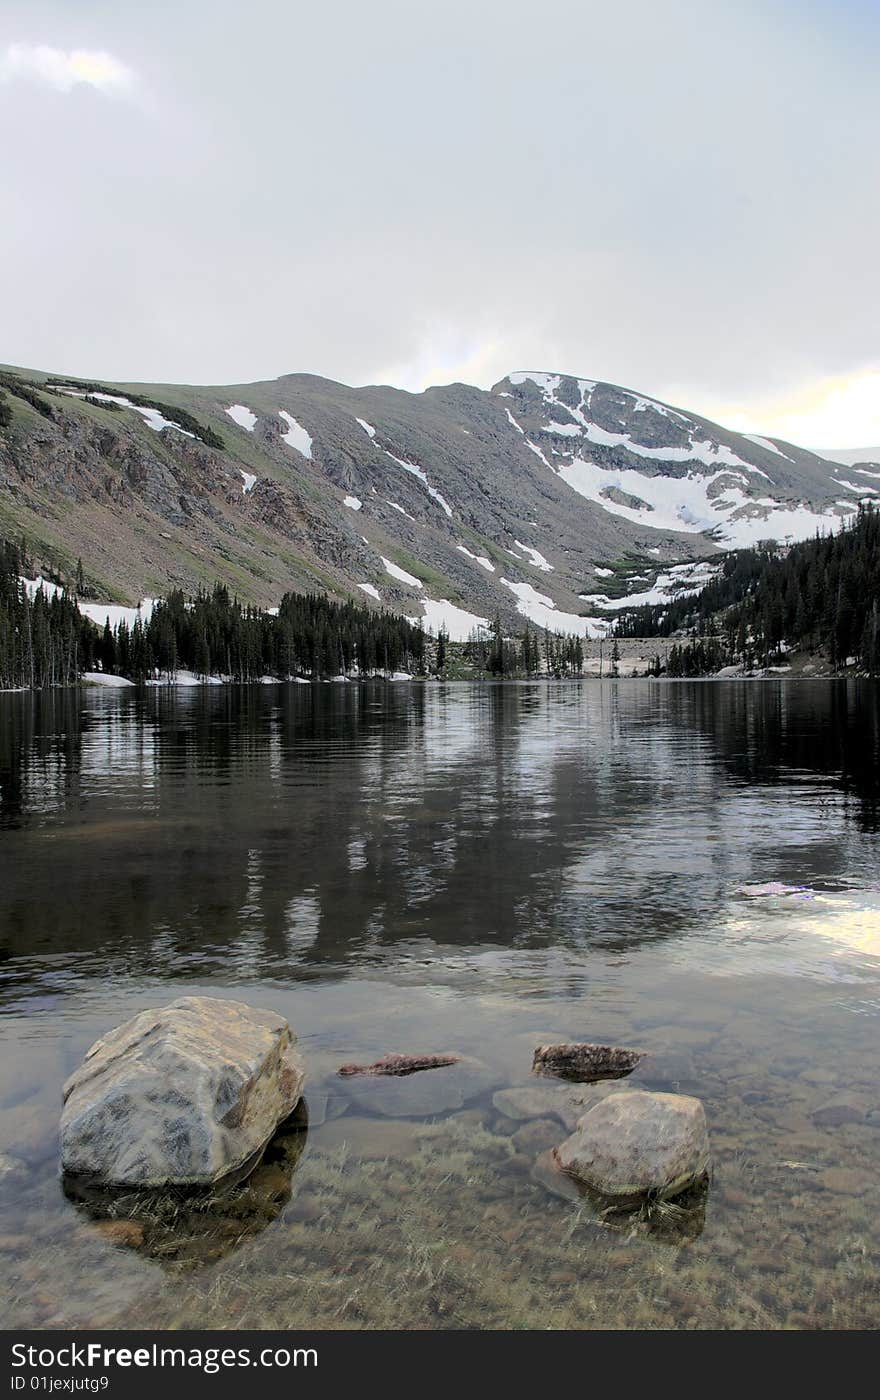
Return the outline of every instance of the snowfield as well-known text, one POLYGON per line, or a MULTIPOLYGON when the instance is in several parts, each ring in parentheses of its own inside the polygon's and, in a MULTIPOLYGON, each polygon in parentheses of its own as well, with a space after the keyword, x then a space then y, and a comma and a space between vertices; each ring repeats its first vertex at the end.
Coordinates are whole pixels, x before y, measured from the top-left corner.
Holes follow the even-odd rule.
POLYGON ((226 414, 239 426, 249 432, 253 432, 257 421, 257 415, 244 405, 238 404, 234 404, 225 409, 226 414))
POLYGON ((64 589, 39 574, 35 579, 29 579, 19 576, 19 581, 25 588, 29 598, 33 599, 38 591, 43 590, 49 600, 57 595, 63 594, 64 589))
POLYGON ((246 495, 252 491, 257 481, 257 476, 242 469, 239 469, 243 480, 242 492, 246 495))
POLYGON ((356 496, 346 495, 343 502, 344 506, 354 511, 361 511, 363 502, 356 496))
POLYGON ((389 499, 385 503, 405 517, 415 523, 414 517, 401 506, 400 504, 389 499))
MULTIPOLYGON (((78 600, 79 612, 102 629, 107 621, 113 630, 123 621, 130 629, 139 618, 143 624, 149 620, 157 600, 145 597, 137 607, 130 607, 116 604, 78 600)), ((41 588, 49 599, 64 592, 62 587, 38 575, 35 579, 19 578, 25 589, 32 600, 41 588)))
POLYGON ((767 438, 752 434, 742 435, 752 442, 770 452, 782 457, 786 460, 791 461, 787 454, 783 453, 779 447, 767 438))
POLYGON ((376 437, 376 429, 367 421, 361 418, 356 418, 357 422, 368 436, 372 439, 376 437))
POLYGON ((488 627, 488 619, 474 614, 446 600, 435 600, 423 599, 423 616, 408 618, 413 624, 421 623, 427 628, 438 634, 443 627, 451 641, 468 641, 474 632, 488 627))
MULTIPOLYGON (((590 396, 597 386, 597 381, 577 380, 581 403, 576 407, 559 400, 556 394, 563 376, 528 372, 519 372, 510 376, 510 381, 517 385, 529 379, 540 388, 547 407, 563 414, 562 420, 552 420, 541 430, 549 434, 584 438, 597 445, 622 448, 631 453, 649 460, 682 463, 697 460, 708 466, 728 465, 753 472, 767 479, 767 474, 740 457, 727 446, 707 440, 691 438, 689 447, 649 447, 635 441, 629 434, 612 432, 602 428, 588 416, 590 396)), ((643 412, 650 408, 686 425, 689 420, 674 409, 620 388, 621 395, 632 402, 634 410, 643 412)))
POLYGON ((549 572, 553 571, 553 567, 547 560, 544 555, 532 547, 527 545, 516 539, 514 542, 516 548, 529 557, 528 561, 542 572, 549 572))
POLYGON ((453 513, 451 508, 441 493, 431 486, 427 475, 423 469, 416 464, 400 458, 385 449, 385 454, 407 472, 417 478, 425 487, 428 493, 441 507, 450 519, 453 513))
POLYGON ((423 587, 422 581, 401 568, 392 561, 380 555, 384 567, 387 573, 392 577, 401 582, 413 587, 420 589, 423 587))
POLYGON ((502 577, 499 582, 516 596, 518 612, 542 629, 594 639, 607 635, 610 624, 602 619, 581 616, 560 611, 551 598, 538 592, 528 583, 511 581, 502 577))
POLYGON ((279 416, 288 423, 288 431, 282 435, 283 441, 308 459, 312 460, 312 449, 313 439, 307 431, 294 417, 284 410, 279 410, 279 416))
POLYGON ((663 604, 680 597, 696 594, 720 572, 720 566, 706 561, 672 566, 667 572, 658 574, 655 582, 651 588, 639 593, 633 593, 615 599, 601 594, 579 594, 583 602, 605 611, 620 610, 644 605, 663 604))
POLYGON ((158 432, 169 428, 190 438, 194 438, 194 434, 184 429, 174 422, 166 418, 156 409, 136 404, 126 397, 99 392, 80 391, 66 388, 59 388, 59 392, 78 398, 91 398, 104 402, 115 403, 118 407, 130 409, 139 414, 150 428, 158 432))
MULTIPOLYGON (((540 431, 558 440, 548 456, 532 440, 525 439, 531 450, 577 493, 611 513, 636 523, 669 530, 711 534, 716 541, 734 547, 748 547, 772 536, 785 543, 804 538, 854 512, 854 503, 846 500, 814 507, 803 501, 787 501, 750 495, 758 477, 772 485, 771 475, 726 444, 706 436, 706 426, 675 409, 617 386, 609 386, 637 412, 654 411, 687 430, 688 445, 651 447, 626 432, 603 428, 591 417, 590 402, 598 381, 576 379, 578 403, 568 404, 558 397, 563 378, 571 388, 571 377, 541 372, 516 372, 508 377, 514 386, 532 382, 540 391, 547 417, 540 431), (637 463, 621 468, 601 466, 587 450, 590 445, 623 451, 646 464, 644 471, 637 463), (657 475, 649 474, 648 464, 660 469, 657 475)), ((794 461, 776 442, 756 434, 741 435, 781 462, 794 461)), ((848 479, 832 477, 833 484, 856 495, 873 495, 848 479)), ((519 431, 520 425, 507 408, 510 423, 519 431)))
POLYGON ((487 556, 478 556, 472 553, 467 547, 462 544, 457 544, 456 549, 465 555, 488 572, 495 573, 495 566, 487 556))
MULTIPOLYGON (((733 480, 727 487, 725 483, 736 475, 726 469, 707 476, 690 473, 682 477, 647 476, 635 469, 606 469, 587 459, 576 457, 559 463, 557 473, 574 491, 613 514, 657 528, 696 533, 714 531, 718 539, 734 547, 747 547, 772 536, 783 541, 806 538, 824 525, 839 519, 840 507, 818 512, 805 505, 784 506, 770 498, 749 497, 733 480), (638 503, 631 505, 608 497, 611 490, 635 498, 638 503), (726 488, 713 497, 709 489, 723 477, 726 488)), ((846 511, 855 508, 846 502, 846 511)))
POLYGON ((367 583, 359 583, 357 587, 376 600, 381 602, 381 598, 378 589, 373 584, 367 583))
POLYGON ((107 621, 112 631, 123 621, 130 630, 138 619, 145 624, 150 618, 157 600, 145 597, 136 608, 104 603, 85 602, 80 600, 78 604, 80 613, 89 618, 102 629, 107 621))

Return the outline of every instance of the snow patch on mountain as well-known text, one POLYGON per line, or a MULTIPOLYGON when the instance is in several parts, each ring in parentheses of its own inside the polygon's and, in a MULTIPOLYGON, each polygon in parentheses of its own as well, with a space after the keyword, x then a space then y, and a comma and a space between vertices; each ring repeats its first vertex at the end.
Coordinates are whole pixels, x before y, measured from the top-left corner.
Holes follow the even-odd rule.
POLYGON ((745 438, 762 448, 783 458, 788 461, 793 460, 780 450, 781 449, 768 439, 758 435, 748 434, 743 434, 745 438))
MULTIPOLYGON (((563 379, 569 377, 561 375, 542 372, 514 372, 508 376, 510 382, 515 385, 521 385, 527 381, 531 381, 538 386, 546 400, 551 403, 557 403, 556 393, 563 379)), ((576 378, 575 382, 579 388, 581 399, 597 387, 597 381, 576 378)))
POLYGON ((877 488, 872 487, 865 484, 856 484, 844 478, 836 477, 831 477, 833 483, 846 489, 851 491, 860 496, 871 494, 877 494, 877 488))
POLYGON ((287 422, 289 430, 282 435, 283 440, 291 447, 299 452, 308 459, 312 460, 312 451, 313 439, 306 429, 291 415, 284 410, 279 410, 279 416, 287 422))
POLYGON ((685 446, 648 446, 637 441, 628 433, 611 431, 600 426, 590 415, 590 398, 598 386, 596 381, 579 379, 572 381, 577 385, 579 404, 573 404, 560 398, 558 391, 565 376, 533 372, 518 372, 509 376, 510 382, 519 386, 528 379, 537 385, 548 409, 556 413, 541 430, 549 435, 585 439, 594 445, 620 449, 650 461, 674 463, 699 462, 708 467, 728 466, 742 469, 770 479, 765 472, 739 455, 726 445, 696 436, 692 430, 696 425, 684 415, 666 405, 622 389, 615 390, 631 407, 633 412, 653 411, 688 427, 689 444, 685 446))
POLYGON ((548 561, 545 556, 536 549, 523 543, 516 538, 514 542, 515 547, 528 556, 529 563, 543 572, 552 572, 554 567, 548 561))
POLYGON ((239 426, 249 432, 253 432, 257 421, 257 415, 244 405, 238 404, 233 404, 225 409, 226 414, 239 426))
POLYGON ((540 627, 556 632, 595 639, 606 635, 610 624, 603 620, 564 612, 558 609, 552 598, 537 591, 528 583, 511 581, 502 577, 499 582, 516 596, 518 612, 540 627))
POLYGON ((363 502, 357 497, 350 495, 346 495, 343 502, 344 506, 354 511, 360 511, 362 508, 363 502))
POLYGON ((495 573, 495 566, 487 556, 478 556, 472 553, 467 547, 462 544, 457 544, 456 549, 475 562, 488 572, 495 573))
POLYGON ((172 429, 190 438, 194 438, 194 434, 184 429, 177 423, 167 418, 157 409, 134 403, 126 397, 97 391, 91 392, 59 387, 57 391, 79 399, 91 398, 104 402, 113 403, 119 407, 133 410, 143 418, 147 426, 158 432, 168 429, 172 429))
MULTIPOLYGON (((144 598, 136 607, 132 607, 104 602, 95 602, 77 599, 77 604, 80 614, 102 628, 107 620, 113 630, 123 622, 130 629, 138 619, 144 624, 149 621, 157 600, 153 598, 144 598)), ((64 594, 65 588, 39 575, 33 579, 21 577, 19 581, 26 591, 29 598, 33 600, 37 593, 42 590, 48 599, 64 594)))
POLYGON ((431 486, 426 472, 418 465, 396 456, 386 449, 385 454, 410 474, 414 476, 424 485, 427 492, 441 507, 450 519, 453 513, 451 508, 441 493, 431 486))
POLYGON ((380 556, 384 567, 387 573, 393 578, 410 586, 420 589, 423 587, 422 581, 406 571, 384 556, 380 556))
POLYGON ((25 589, 28 597, 33 600, 38 592, 42 590, 48 600, 61 595, 65 592, 64 588, 45 578, 41 574, 32 580, 19 576, 19 582, 25 589))
POLYGON ((648 476, 633 468, 604 468, 582 457, 561 461, 556 473, 579 494, 598 504, 612 514, 656 528, 697 533, 713 530, 718 538, 736 547, 747 547, 770 537, 786 540, 806 538, 824 523, 838 519, 841 510, 832 507, 820 512, 801 504, 783 505, 771 498, 752 498, 742 488, 746 481, 727 470, 708 475, 689 473, 682 477, 648 476), (717 494, 712 493, 712 485, 724 479, 725 485, 717 494))
MULTIPOLYGON (((710 467, 725 466, 745 470, 770 480, 767 473, 744 459, 727 446, 704 439, 692 439, 688 447, 649 447, 635 441, 629 434, 611 432, 586 419, 581 425, 550 422, 542 431, 548 434, 585 438, 594 445, 616 448, 621 448, 631 454, 650 461, 674 464, 683 464, 696 461, 710 467)), ((570 409, 573 414, 578 410, 570 409)))
POLYGON ((413 624, 421 624, 437 634, 443 628, 451 641, 467 641, 475 631, 480 631, 488 627, 488 619, 475 614, 444 599, 438 600, 422 599, 423 616, 408 618, 413 624))
POLYGON ((376 435, 376 431, 375 427, 365 420, 359 417, 355 420, 372 440, 376 435))
POLYGON ((621 610, 646 605, 663 604, 680 597, 699 593, 720 571, 720 566, 705 561, 675 565, 666 572, 658 574, 654 583, 650 589, 615 598, 600 594, 580 594, 581 601, 605 611, 621 610))
POLYGON ((373 584, 367 583, 358 583, 357 587, 378 601, 382 601, 378 589, 373 584))
POLYGON ((257 476, 242 469, 238 469, 243 480, 242 491, 245 495, 250 493, 253 489, 257 481, 257 476))
POLYGON ((526 444, 531 451, 551 470, 555 470, 541 449, 529 439, 527 439, 526 444))

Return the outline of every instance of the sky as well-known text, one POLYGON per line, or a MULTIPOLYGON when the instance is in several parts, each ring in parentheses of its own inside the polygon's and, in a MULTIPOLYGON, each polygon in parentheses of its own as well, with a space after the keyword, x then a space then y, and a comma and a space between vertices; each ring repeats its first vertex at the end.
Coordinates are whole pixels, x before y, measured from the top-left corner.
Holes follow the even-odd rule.
POLYGON ((529 0, 444 0, 443 4, 212 0, 2 0, 0 21, 0 361, 103 379, 236 384, 303 370, 350 383, 391 383, 409 390, 457 379, 487 387, 514 369, 544 369, 615 381, 734 426, 828 448, 880 444, 880 84, 880 5, 870 0, 566 0, 545 8, 529 0))

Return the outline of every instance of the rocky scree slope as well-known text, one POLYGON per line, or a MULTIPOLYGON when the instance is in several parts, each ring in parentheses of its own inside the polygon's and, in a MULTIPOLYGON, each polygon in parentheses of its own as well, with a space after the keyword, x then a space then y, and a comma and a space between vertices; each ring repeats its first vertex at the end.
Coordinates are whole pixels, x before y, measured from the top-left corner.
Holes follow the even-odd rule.
POLYGON ((499 615, 509 629, 531 623, 595 637, 624 598, 657 601, 705 582, 720 551, 766 538, 801 539, 853 512, 858 500, 880 494, 880 481, 869 468, 849 469, 790 444, 745 436, 617 386, 558 374, 515 372, 488 391, 457 383, 412 394, 384 386, 354 388, 302 373, 248 386, 104 385, 8 367, 0 376, 6 412, 0 416, 0 534, 25 537, 49 576, 71 580, 79 558, 92 596, 132 602, 179 586, 189 593, 220 578, 247 601, 272 607, 286 589, 314 590, 390 608, 462 637, 480 620, 499 615))

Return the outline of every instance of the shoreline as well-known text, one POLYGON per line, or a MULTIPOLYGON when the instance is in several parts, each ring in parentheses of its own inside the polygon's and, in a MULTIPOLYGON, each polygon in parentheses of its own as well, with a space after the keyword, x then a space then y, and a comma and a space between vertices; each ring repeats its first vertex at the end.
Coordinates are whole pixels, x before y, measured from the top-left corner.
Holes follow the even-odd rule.
POLYGON ((33 695, 63 691, 143 692, 148 691, 199 691, 230 687, 263 688, 274 686, 385 685, 505 686, 540 685, 620 684, 647 683, 663 685, 791 682, 877 681, 876 677, 861 673, 816 673, 768 671, 726 675, 715 674, 702 676, 676 677, 646 675, 610 676, 583 675, 577 676, 448 677, 428 676, 387 677, 379 676, 334 677, 314 679, 265 677, 248 681, 214 677, 196 681, 152 680, 140 685, 123 677, 108 677, 104 682, 82 677, 76 684, 45 687, 0 688, 0 696, 33 695))

